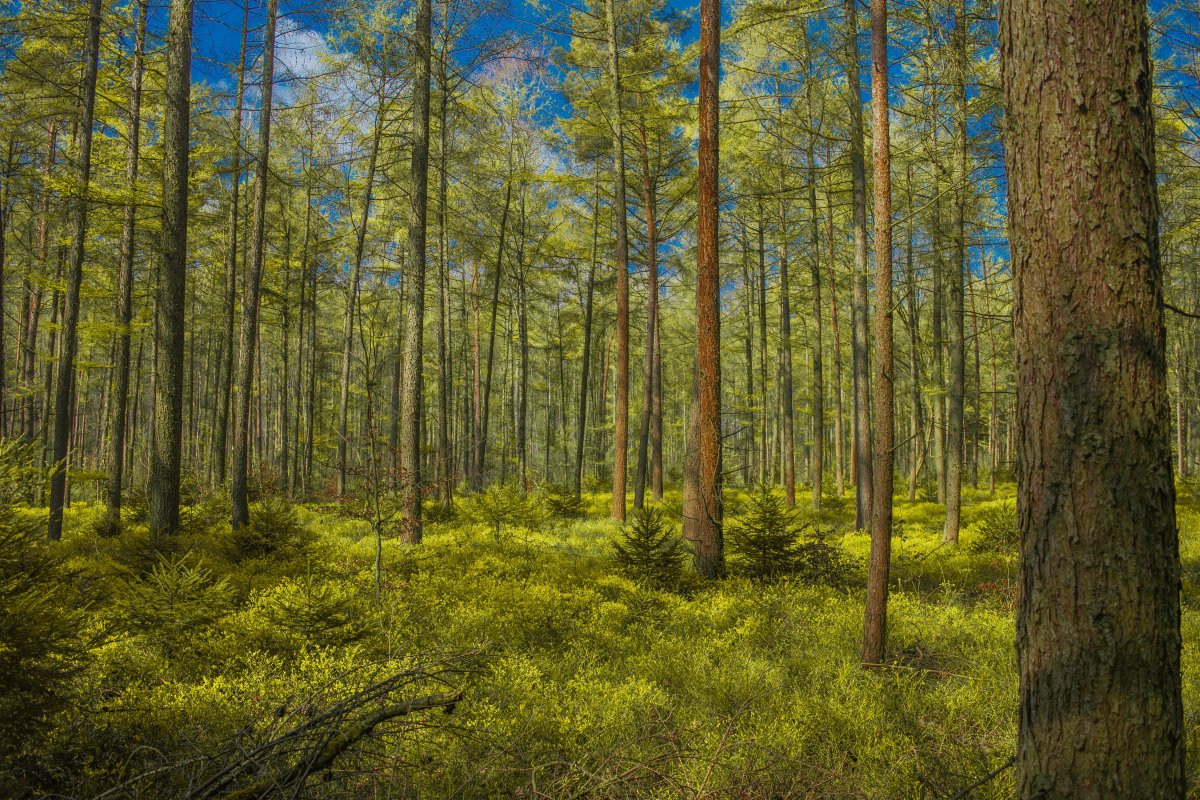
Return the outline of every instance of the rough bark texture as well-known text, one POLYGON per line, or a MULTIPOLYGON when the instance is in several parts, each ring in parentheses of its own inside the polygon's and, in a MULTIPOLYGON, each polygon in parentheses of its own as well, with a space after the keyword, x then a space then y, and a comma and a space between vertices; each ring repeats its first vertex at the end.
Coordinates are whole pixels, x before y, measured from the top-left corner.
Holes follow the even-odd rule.
POLYGON ((871 543, 868 570, 863 661, 867 665, 882 663, 886 649, 886 622, 890 557, 894 468, 894 370, 893 349, 891 196, 888 75, 887 0, 872 0, 871 11, 875 254, 875 298, 876 302, 874 383, 875 425, 873 444, 873 477, 871 519, 871 543))
MULTIPOLYGON (((68 465, 68 446, 73 420, 72 412, 81 285, 87 227, 88 199, 91 171, 91 148, 96 91, 101 15, 101 0, 91 0, 84 53, 84 69, 79 111, 79 149, 77 167, 77 194, 71 203, 72 229, 69 272, 62 331, 62 350, 59 356, 57 389, 54 405, 54 424, 50 460, 49 538, 54 541, 61 537, 68 465)), ((154 529, 153 505, 150 529, 154 529)))
POLYGON ((1088 4, 1015 0, 1001 6, 1000 31, 1007 134, 1008 201, 1015 298, 1014 318, 1017 370, 1018 521, 1021 532, 1021 596, 1017 625, 1020 706, 1016 784, 1021 798, 1184 798, 1185 744, 1181 704, 1179 566, 1170 443, 1150 69, 1146 6, 1138 0, 1102 0, 1088 4))
POLYGON ((694 404, 695 468, 687 471, 686 481, 694 485, 690 491, 686 486, 685 529, 694 543, 698 574, 708 578, 720 577, 724 572, 721 482, 720 291, 718 238, 718 155, 720 0, 701 0, 700 11, 699 142, 697 261, 697 348, 694 404))
POLYGON ((234 528, 241 528, 249 523, 248 480, 251 393, 257 345, 260 293, 264 256, 266 201, 269 178, 269 167, 277 0, 268 0, 262 61, 261 105, 253 215, 249 257, 246 270, 238 363, 231 485, 232 523, 234 528))
POLYGON ((626 511, 627 453, 629 397, 629 303, 628 280, 628 240, 626 214, 625 162, 622 129, 622 104, 615 8, 615 0, 606 0, 606 8, 609 44, 609 73, 613 134, 614 170, 614 213, 616 244, 616 317, 617 337, 613 477, 613 490, 611 514, 614 519, 625 521, 626 511))
POLYGON ((414 46, 413 146, 411 160, 411 206, 409 230, 409 290, 406 326, 401 424, 401 467, 404 486, 404 525, 401 538, 407 545, 420 543, 422 536, 422 500, 421 453, 423 409, 423 349, 429 142, 430 136, 431 0, 419 0, 417 5, 414 46))

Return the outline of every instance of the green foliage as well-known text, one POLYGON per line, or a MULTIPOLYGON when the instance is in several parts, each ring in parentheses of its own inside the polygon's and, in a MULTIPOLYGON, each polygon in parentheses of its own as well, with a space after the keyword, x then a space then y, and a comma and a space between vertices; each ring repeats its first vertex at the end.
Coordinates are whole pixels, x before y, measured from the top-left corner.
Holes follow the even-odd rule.
POLYGON ((787 508, 783 496, 766 485, 761 485, 748 499, 745 512, 727 525, 726 536, 730 563, 735 571, 753 579, 773 579, 792 572, 796 565, 801 524, 797 513, 787 508))
POLYGON ((566 487, 558 485, 548 485, 543 492, 543 498, 546 510, 552 517, 563 520, 571 520, 583 518, 587 515, 588 503, 575 495, 574 491, 566 487))
POLYGON ((272 555, 289 556, 302 553, 311 541, 311 533, 301 522, 294 506, 284 499, 277 496, 270 496, 251 508, 251 519, 249 524, 233 531, 232 538, 239 558, 259 558, 272 555))
POLYGON ((469 520, 489 526, 496 540, 500 541, 505 530, 509 528, 520 527, 536 530, 544 521, 546 512, 535 496, 525 492, 523 488, 515 484, 494 484, 466 499, 464 511, 469 520))
POLYGON ((1016 501, 999 501, 986 505, 979 513, 974 523, 970 526, 973 534, 965 543, 972 552, 981 553, 1015 553, 1019 545, 1020 535, 1016 517, 1016 501))
POLYGON ((223 616, 230 607, 232 596, 228 582, 225 577, 215 578, 212 572, 185 555, 158 555, 158 562, 146 576, 127 580, 118 595, 115 610, 120 622, 147 639, 169 657, 188 645, 200 629, 223 616))
POLYGON ((674 589, 678 586, 681 572, 681 563, 686 552, 685 544, 660 509, 652 506, 645 506, 634 512, 631 522, 623 527, 621 534, 613 544, 616 560, 624 572, 637 581, 656 588, 674 589))
POLYGON ((21 745, 30 745, 71 695, 70 679, 85 666, 86 649, 84 608, 68 583, 73 577, 65 571, 62 558, 43 544, 44 531, 38 518, 25 516, 11 506, 0 505, 0 687, 0 773, 7 758, 21 745))
POLYGON ((353 586, 344 581, 315 578, 311 571, 299 578, 288 578, 265 594, 260 602, 270 620, 280 629, 301 641, 325 647, 340 647, 359 641, 368 635, 371 618, 370 609, 353 586))

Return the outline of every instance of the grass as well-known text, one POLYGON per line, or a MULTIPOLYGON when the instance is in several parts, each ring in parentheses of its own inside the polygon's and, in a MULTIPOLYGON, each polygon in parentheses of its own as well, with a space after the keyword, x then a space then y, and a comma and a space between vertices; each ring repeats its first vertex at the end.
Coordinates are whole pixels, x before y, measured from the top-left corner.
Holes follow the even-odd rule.
MULTIPOLYGON (((897 499, 888 668, 864 672, 859 665, 864 593, 786 580, 757 584, 736 576, 710 585, 690 576, 672 593, 642 586, 620 573, 612 554, 619 525, 604 518, 610 498, 591 494, 584 519, 524 519, 531 527, 456 519, 431 525, 419 549, 385 540, 382 608, 374 601, 375 542, 367 526, 322 507, 297 509, 303 544, 256 558, 240 554, 220 513, 196 511, 167 556, 153 552, 144 530, 133 524, 119 536, 103 539, 91 529, 99 510, 78 503, 69 511, 62 570, 88 589, 90 620, 105 642, 89 651, 66 704, 39 740, 11 761, 9 794, 55 791, 70 796, 93 796, 154 768, 163 770, 110 796, 176 797, 209 768, 186 760, 207 753, 215 763, 237 757, 229 743, 261 742, 280 726, 278 709, 322 709, 354 695, 372 675, 422 667, 433 673, 453 663, 445 682, 464 695, 452 714, 434 713, 384 727, 343 756, 327 781, 309 781, 308 791, 316 797, 525 798, 945 798, 992 771, 1014 753, 1017 683, 1013 651, 1016 556, 986 528, 1012 508, 1012 486, 997 495, 968 494, 961 545, 942 546, 940 506, 897 499)), ((1184 681, 1190 765, 1200 751, 1200 503, 1181 491, 1180 519, 1185 570, 1184 681)), ((850 503, 820 516, 820 525, 861 570, 870 540, 852 529, 850 503)), ((972 792, 974 798, 1012 796, 1011 770, 972 792)), ((418 679, 405 691, 422 693, 443 678, 418 679)), ((677 492, 662 505, 678 521, 677 492)), ((727 506, 744 508, 746 495, 732 492, 727 506)))

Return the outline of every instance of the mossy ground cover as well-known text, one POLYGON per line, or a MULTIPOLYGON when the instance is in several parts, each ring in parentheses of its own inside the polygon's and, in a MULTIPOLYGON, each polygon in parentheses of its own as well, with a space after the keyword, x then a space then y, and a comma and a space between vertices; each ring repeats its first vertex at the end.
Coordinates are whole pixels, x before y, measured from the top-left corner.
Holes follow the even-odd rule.
MULTIPOLYGON (((638 582, 623 572, 613 554, 620 526, 604 518, 608 496, 590 495, 567 516, 542 512, 553 503, 529 503, 510 519, 464 499, 452 518, 428 526, 424 545, 408 549, 389 537, 382 542, 381 603, 375 597, 376 539, 366 523, 339 516, 337 507, 265 507, 253 543, 234 537, 217 501, 191 508, 183 536, 156 548, 136 521, 106 537, 98 508, 75 504, 58 552, 64 605, 86 606, 87 647, 69 678, 69 694, 7 763, 4 794, 54 792, 73 797, 184 797, 230 761, 345 700, 382 675, 411 675, 399 693, 462 692, 450 715, 434 710, 384 724, 341 756, 324 779, 306 783, 308 796, 447 798, 947 798, 1004 763, 1014 751, 1017 685, 1013 648, 1017 561, 1006 527, 1014 511, 1012 486, 994 496, 967 491, 962 542, 955 548, 941 543, 942 510, 934 503, 897 500, 890 624, 890 667, 866 671, 859 666, 863 603, 860 577, 870 540, 853 529, 849 503, 832 501, 820 515, 806 514, 807 530, 840 549, 853 576, 842 587, 785 576, 764 582, 736 576, 708 585, 686 574, 669 590, 638 582), (277 548, 270 543, 272 525, 287 533, 277 548)), ((1185 485, 1179 494, 1184 583, 1184 684, 1191 764, 1200 750, 1200 504, 1185 485)), ((242 775, 269 775, 296 757, 274 749, 242 775)), ((973 798, 1012 796, 1011 771, 972 791, 973 798)), ((752 495, 733 491, 727 501, 732 516, 747 511, 752 495)), ((679 496, 670 493, 662 505, 668 520, 679 521, 679 496)))

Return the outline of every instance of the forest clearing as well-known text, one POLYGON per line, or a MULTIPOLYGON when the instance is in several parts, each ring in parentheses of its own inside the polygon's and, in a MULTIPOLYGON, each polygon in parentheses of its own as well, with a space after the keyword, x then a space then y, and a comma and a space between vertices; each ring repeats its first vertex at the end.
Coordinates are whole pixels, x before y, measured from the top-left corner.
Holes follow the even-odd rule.
POLYGON ((274 798, 828 800, 1179 800, 1198 796, 1200 593, 1200 234, 1200 16, 1195 4, 1156 0, 637 0, 14 0, 0 5, 0 798, 242 800, 274 798))

